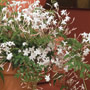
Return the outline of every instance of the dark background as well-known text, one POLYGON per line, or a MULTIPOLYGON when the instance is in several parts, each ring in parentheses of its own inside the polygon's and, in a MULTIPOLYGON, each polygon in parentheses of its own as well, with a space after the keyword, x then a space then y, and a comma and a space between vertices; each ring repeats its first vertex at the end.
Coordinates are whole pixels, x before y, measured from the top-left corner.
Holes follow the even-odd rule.
MULTIPOLYGON (((86 9, 90 9, 90 0, 55 0, 59 3, 61 9, 62 8, 77 8, 86 9)), ((47 0, 47 3, 51 3, 51 0, 47 0)), ((45 7, 48 8, 50 7, 46 5, 45 7)))

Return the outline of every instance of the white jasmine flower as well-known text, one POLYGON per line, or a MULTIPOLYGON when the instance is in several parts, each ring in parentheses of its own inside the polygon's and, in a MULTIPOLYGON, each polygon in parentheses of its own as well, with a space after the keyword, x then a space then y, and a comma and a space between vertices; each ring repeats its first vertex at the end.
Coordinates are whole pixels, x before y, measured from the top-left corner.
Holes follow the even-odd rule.
POLYGON ((35 29, 39 29, 39 25, 37 25, 36 23, 32 25, 32 28, 35 29))
POLYGON ((55 65, 58 66, 60 69, 62 66, 62 62, 63 64, 62 60, 60 61, 61 60, 57 57, 56 56, 55 65))
POLYGON ((39 55, 37 58, 38 63, 41 59, 42 59, 39 55))
POLYGON ((9 60, 11 60, 13 56, 13 55, 14 54, 11 53, 7 54, 7 55, 6 59, 9 60))
POLYGON ((29 56, 27 55, 31 52, 27 49, 29 48, 27 48, 24 50, 23 51, 24 55, 23 53, 24 56, 29 56))
POLYGON ((37 55, 35 53, 31 53, 31 55, 29 57, 30 60, 35 60, 35 59, 37 55))
POLYGON ((88 34, 85 32, 80 34, 85 38, 86 38, 88 34))
POLYGON ((66 10, 62 10, 61 13, 61 15, 67 15, 67 11, 66 10))
POLYGON ((83 37, 82 43, 86 43, 89 42, 90 44, 90 32, 89 34, 84 32, 84 33, 81 34, 83 37))
POLYGON ((12 19, 7 22, 10 24, 12 24, 13 20, 12 19))
POLYGON ((70 53, 67 51, 66 50, 65 55, 68 55, 70 53))
POLYGON ((86 56, 89 54, 90 50, 87 48, 83 51, 83 55, 86 56))
POLYGON ((56 2, 55 4, 54 2, 54 7, 57 9, 59 6, 58 2, 56 2))
POLYGON ((45 51, 43 51, 41 56, 42 58, 46 58, 47 54, 45 51))
POLYGON ((0 47, 1 47, 2 50, 6 52, 10 52, 10 48, 5 44, 7 43, 2 43, 0 47))
POLYGON ((87 43, 89 41, 87 39, 83 39, 82 42, 83 43, 87 43))
POLYGON ((22 45, 24 46, 29 45, 25 42, 24 41, 22 45))
POLYGON ((66 23, 66 21, 64 20, 62 20, 61 24, 65 25, 66 23))
POLYGON ((8 19, 6 13, 2 20, 5 21, 9 20, 8 19))
POLYGON ((55 19, 54 18, 54 16, 50 16, 49 18, 48 16, 47 24, 50 25, 51 24, 51 20, 55 19))
POLYGON ((68 16, 66 16, 65 19, 66 22, 70 20, 70 17, 68 16))
POLYGON ((31 49, 30 47, 29 50, 30 52, 34 52, 34 47, 35 49, 34 45, 31 49))
POLYGON ((34 4, 33 5, 35 8, 38 4, 39 6, 40 1, 38 0, 36 0, 34 4))
POLYGON ((56 49, 58 50, 57 54, 58 54, 62 53, 62 49, 56 49))
POLYGON ((89 32, 87 39, 90 44, 90 34, 89 32))
POLYGON ((1 47, 6 47, 11 46, 9 47, 14 46, 15 46, 14 42, 10 41, 8 42, 3 43, 2 42, 1 47))
POLYGON ((41 29, 46 29, 47 28, 46 25, 47 24, 43 24, 39 26, 41 26, 41 29))
POLYGON ((54 19, 54 16, 50 16, 49 19, 50 21, 54 19))
POLYGON ((67 43, 68 42, 63 41, 62 42, 65 47, 67 43))
POLYGON ((46 83, 47 82, 51 81, 50 80, 50 75, 51 74, 45 76, 46 83))
POLYGON ((55 21, 54 19, 53 24, 56 25, 57 23, 56 19, 55 21))
POLYGON ((33 52, 37 55, 41 54, 41 53, 40 49, 37 49, 33 52))
POLYGON ((82 57, 82 61, 86 60, 85 59, 85 57, 82 57))
POLYGON ((5 43, 1 43, 1 45, 0 45, 2 48, 7 46, 7 44, 5 43))
POLYGON ((45 16, 49 15, 49 12, 45 12, 44 14, 43 12, 43 16, 45 16))
POLYGON ((63 31, 64 29, 61 25, 59 28, 60 31, 63 31))
POLYGON ((19 48, 18 52, 21 53, 21 50, 19 48))
POLYGON ((9 46, 15 46, 15 43, 12 41, 10 41, 5 43, 9 46))
POLYGON ((40 65, 48 66, 46 65, 50 65, 50 60, 43 60, 42 64, 40 65))
POLYGON ((7 7, 4 7, 2 10, 2 12, 6 12, 7 11, 7 7))

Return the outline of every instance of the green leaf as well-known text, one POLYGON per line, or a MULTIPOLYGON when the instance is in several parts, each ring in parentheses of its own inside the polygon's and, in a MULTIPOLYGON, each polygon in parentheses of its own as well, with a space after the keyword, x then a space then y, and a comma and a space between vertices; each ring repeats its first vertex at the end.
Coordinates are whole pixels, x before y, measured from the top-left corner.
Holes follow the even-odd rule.
POLYGON ((70 70, 74 68, 74 65, 73 64, 69 64, 68 70, 70 70))
POLYGON ((85 67, 82 67, 80 73, 80 77, 83 78, 84 78, 84 75, 85 67))
POLYGON ((53 85, 55 85, 56 81, 55 79, 53 82, 53 85))
POLYGON ((4 71, 3 70, 0 66, 0 71, 4 71))
POLYGON ((71 56, 68 54, 63 58, 65 59, 71 56))
POLYGON ((87 75, 90 79, 90 74, 88 74, 87 75))
POLYGON ((60 89, 60 90, 67 89, 68 89, 68 86, 62 85, 60 89))
POLYGON ((3 72, 0 72, 0 76, 4 83, 4 77, 2 73, 3 72))
POLYGON ((21 77, 20 76, 20 74, 16 73, 15 76, 17 78, 21 77))

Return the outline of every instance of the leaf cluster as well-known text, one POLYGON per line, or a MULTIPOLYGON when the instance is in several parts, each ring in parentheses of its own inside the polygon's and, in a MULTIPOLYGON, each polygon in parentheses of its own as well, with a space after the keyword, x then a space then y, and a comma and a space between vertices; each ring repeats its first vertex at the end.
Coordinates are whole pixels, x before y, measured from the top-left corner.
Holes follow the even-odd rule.
POLYGON ((18 70, 16 75, 15 75, 18 79, 20 77, 23 82, 37 82, 41 80, 43 78, 41 77, 45 75, 40 73, 42 73, 42 69, 44 66, 37 64, 33 61, 32 60, 28 61, 29 60, 26 56, 25 61, 23 57, 23 62, 19 62, 22 63, 19 68, 19 70, 18 70))
POLYGON ((68 69, 71 70, 73 69, 74 71, 79 73, 79 75, 81 78, 90 77, 90 65, 83 62, 82 59, 82 47, 83 47, 81 43, 75 39, 71 38, 67 40, 67 45, 72 47, 70 53, 65 56, 64 59, 68 59, 66 58, 71 59, 64 65, 68 65, 68 69))

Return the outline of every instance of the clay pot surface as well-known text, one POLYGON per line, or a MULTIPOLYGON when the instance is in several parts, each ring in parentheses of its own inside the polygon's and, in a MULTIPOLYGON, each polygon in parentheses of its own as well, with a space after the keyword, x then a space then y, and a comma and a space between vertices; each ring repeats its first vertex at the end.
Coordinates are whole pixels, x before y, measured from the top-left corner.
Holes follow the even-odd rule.
POLYGON ((8 72, 7 71, 9 64, 8 62, 4 67, 4 72, 3 70, 4 78, 4 84, 3 82, 0 78, 0 90, 28 90, 25 88, 23 89, 21 86, 21 84, 20 79, 19 79, 14 76, 17 70, 12 68, 12 65, 10 68, 8 72))

